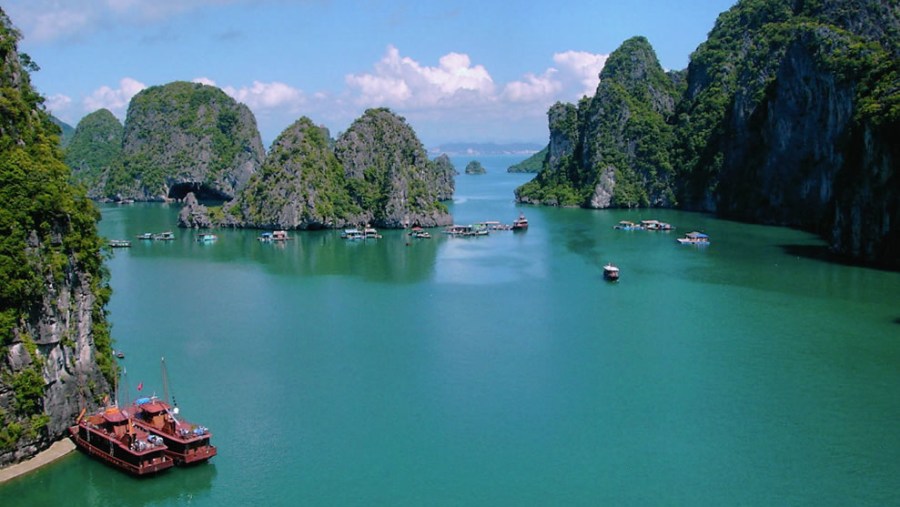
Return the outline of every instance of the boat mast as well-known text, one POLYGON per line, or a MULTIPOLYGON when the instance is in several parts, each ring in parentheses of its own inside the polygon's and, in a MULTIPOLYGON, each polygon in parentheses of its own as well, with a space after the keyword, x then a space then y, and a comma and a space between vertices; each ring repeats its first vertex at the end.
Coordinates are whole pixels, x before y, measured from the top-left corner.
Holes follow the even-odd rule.
MULTIPOLYGON (((163 385, 163 397, 164 401, 168 402, 169 398, 169 393, 168 380, 167 369, 164 356, 161 360, 162 377, 163 385)), ((174 395, 173 395, 171 399, 172 407, 172 412, 173 416, 179 412, 176 401, 174 395)))

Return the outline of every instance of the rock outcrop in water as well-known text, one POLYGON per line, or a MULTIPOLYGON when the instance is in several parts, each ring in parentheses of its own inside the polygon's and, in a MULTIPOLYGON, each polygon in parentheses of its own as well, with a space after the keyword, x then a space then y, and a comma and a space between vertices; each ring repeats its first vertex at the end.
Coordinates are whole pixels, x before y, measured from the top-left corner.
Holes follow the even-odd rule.
POLYGON ((670 153, 674 140, 673 127, 666 122, 672 116, 677 95, 675 83, 663 71, 649 42, 644 37, 635 37, 627 41, 609 57, 600 76, 601 80, 594 97, 582 100, 578 106, 558 103, 551 108, 548 114, 551 132, 547 158, 547 168, 532 181, 517 189, 516 195, 519 202, 597 208, 651 206, 670 206, 674 203, 673 174, 670 153))
POLYGON ((480 162, 475 160, 469 162, 466 166, 465 170, 465 174, 475 175, 479 175, 486 174, 486 170, 480 162))
POLYGON ((150 87, 135 95, 130 102, 124 128, 121 170, 109 175, 104 192, 111 197, 150 201, 182 198, 189 192, 194 192, 198 197, 225 200, 233 198, 263 162, 265 153, 253 114, 246 106, 237 102, 218 88, 196 83, 174 82, 166 85, 150 87))
POLYGON ((270 229, 319 229, 366 222, 361 206, 351 197, 344 171, 334 154, 328 129, 316 125, 308 118, 304 117, 282 132, 275 141, 260 171, 252 177, 247 186, 234 201, 226 206, 225 217, 231 224, 243 227, 270 229))
POLYGON ((636 206, 673 206, 716 213, 723 217, 817 231, 838 253, 867 262, 900 268, 900 176, 896 173, 900 148, 895 132, 900 131, 900 20, 895 1, 874 0, 868 2, 776 0, 743 0, 719 17, 707 40, 692 55, 686 79, 682 73, 669 73, 667 82, 634 38, 609 57, 596 95, 575 105, 557 104, 548 112, 551 133, 547 167, 535 180, 517 189, 518 201, 542 204, 593 207, 636 206))
POLYGON ((102 264, 101 241, 95 229, 99 214, 89 199, 68 183, 69 174, 59 147, 59 130, 43 109, 40 95, 32 88, 27 70, 21 65, 17 47, 19 35, 0 8, 0 86, 4 113, 0 117, 0 288, 0 467, 30 457, 61 437, 83 407, 93 408, 109 390, 109 381, 116 376, 105 306, 110 293, 102 264))
POLYGON ((213 225, 269 229, 321 229, 366 224, 387 228, 399 228, 417 225, 426 227, 452 224, 452 218, 440 200, 452 197, 454 170, 447 156, 429 162, 424 148, 404 119, 385 109, 367 110, 335 143, 331 141, 327 129, 315 125, 309 118, 301 118, 278 137, 260 171, 254 175, 236 198, 220 209, 203 209, 193 203, 178 224, 183 227, 196 226, 205 212, 213 225))
POLYGON ((428 159, 425 149, 405 119, 384 108, 369 109, 349 127, 338 139, 335 146, 335 154, 342 166, 349 185, 351 195, 364 211, 370 222, 380 227, 401 228, 416 224, 425 227, 450 225, 453 219, 444 205, 438 199, 448 193, 446 168, 436 165, 428 159))

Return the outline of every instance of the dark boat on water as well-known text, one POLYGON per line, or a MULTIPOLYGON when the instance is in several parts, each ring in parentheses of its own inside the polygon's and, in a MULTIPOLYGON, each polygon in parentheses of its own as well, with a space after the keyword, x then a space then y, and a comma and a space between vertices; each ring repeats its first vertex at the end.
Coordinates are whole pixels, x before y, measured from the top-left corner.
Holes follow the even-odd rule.
POLYGON ((161 438, 166 446, 166 454, 172 458, 177 465, 189 465, 204 462, 217 455, 217 448, 210 443, 211 434, 206 427, 193 424, 177 417, 178 407, 173 408, 167 403, 154 397, 139 398, 129 410, 134 419, 135 425, 161 438))
POLYGON ((73 426, 69 427, 69 434, 76 445, 90 455, 98 458, 117 468, 137 476, 153 475, 172 467, 174 463, 173 459, 165 453, 166 449, 163 439, 143 429, 132 421, 126 414, 113 406, 86 417, 83 410, 73 426))

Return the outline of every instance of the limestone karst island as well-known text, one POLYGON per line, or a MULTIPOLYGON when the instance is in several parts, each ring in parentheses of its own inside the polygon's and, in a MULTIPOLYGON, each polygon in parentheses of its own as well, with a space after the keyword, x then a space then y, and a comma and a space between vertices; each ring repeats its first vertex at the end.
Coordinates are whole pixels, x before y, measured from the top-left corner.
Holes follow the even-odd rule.
MULTIPOLYGON (((553 67, 507 87, 475 58, 445 49, 437 67, 426 66, 398 50, 409 38, 400 28, 373 70, 328 77, 381 102, 303 89, 282 131, 265 135, 257 96, 202 78, 206 63, 177 56, 178 80, 145 83, 117 108, 100 106, 68 124, 54 111, 66 102, 35 84, 48 65, 34 57, 50 35, 21 30, 38 18, 21 1, 0 9, 0 498, 32 503, 116 504, 133 497, 142 504, 265 505, 667 505, 898 504, 900 333, 900 10, 895 0, 737 0, 715 18, 680 69, 665 68, 654 33, 626 35, 616 41, 580 99, 538 101, 531 112, 508 112, 507 128, 536 115, 547 132, 532 149, 490 153, 478 149, 490 112, 559 86, 567 59, 588 54, 557 52, 553 67), (433 112, 465 114, 471 124, 468 151, 435 151, 433 112), (454 84, 461 89, 444 97, 417 96, 417 85, 439 90, 454 84)), ((218 17, 247 7, 243 1, 172 7, 164 1, 147 17, 201 14, 222 25, 212 40, 238 62, 250 32, 218 17)), ((289 35, 326 46, 306 2, 274 2, 299 20, 289 35)), ((423 13, 383 6, 371 25, 392 27, 423 13)), ((140 3, 84 20, 138 29, 119 14, 140 3)), ((457 16, 424 3, 434 33, 457 16)), ((491 23, 496 29, 534 23, 530 9, 491 23)), ((283 65, 326 74, 299 54, 284 56, 283 65)), ((186 19, 180 18, 144 41, 151 48, 186 19)), ((75 24, 74 12, 55 4, 51 11, 75 24)), ((72 31, 67 48, 89 43, 72 31)), ((566 40, 560 33, 532 33, 530 37, 566 40)))

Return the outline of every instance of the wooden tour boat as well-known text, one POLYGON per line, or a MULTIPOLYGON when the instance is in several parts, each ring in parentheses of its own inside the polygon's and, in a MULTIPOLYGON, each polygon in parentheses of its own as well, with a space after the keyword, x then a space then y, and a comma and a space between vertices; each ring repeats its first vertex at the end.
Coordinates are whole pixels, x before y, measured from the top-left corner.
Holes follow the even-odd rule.
POLYGON ((174 466, 174 460, 166 452, 166 446, 162 438, 147 431, 134 423, 133 420, 115 406, 112 406, 84 418, 85 410, 81 412, 74 425, 68 428, 70 436, 77 447, 115 467, 137 476, 144 476, 158 473, 174 466))
POLYGON ((165 453, 173 459, 176 465, 189 465, 204 462, 217 455, 217 448, 210 443, 212 435, 206 427, 194 424, 177 417, 178 411, 177 407, 173 408, 167 403, 154 397, 137 399, 129 410, 133 416, 135 425, 161 438, 166 447, 165 453))
MULTIPOLYGON (((135 425, 161 438, 166 447, 165 453, 173 459, 176 465, 191 465, 205 462, 217 455, 217 448, 210 443, 212 436, 208 428, 186 421, 178 416, 179 409, 172 396, 172 405, 154 396, 137 399, 128 410, 134 421, 135 425)), ((168 376, 165 359, 161 358, 161 365, 164 394, 164 399, 168 399, 168 376)))

